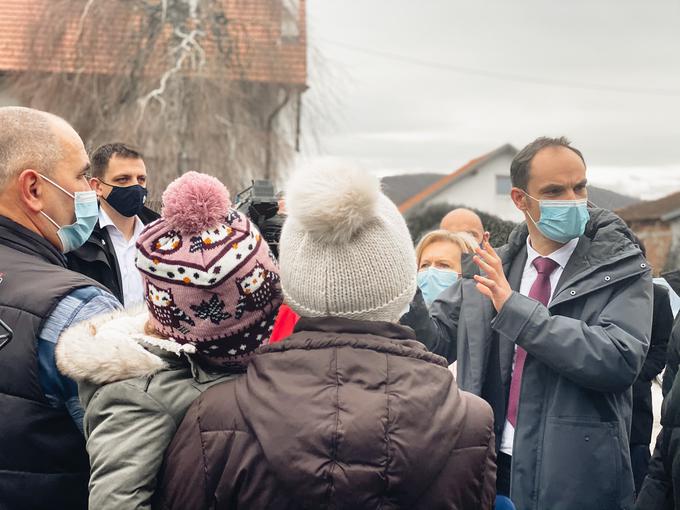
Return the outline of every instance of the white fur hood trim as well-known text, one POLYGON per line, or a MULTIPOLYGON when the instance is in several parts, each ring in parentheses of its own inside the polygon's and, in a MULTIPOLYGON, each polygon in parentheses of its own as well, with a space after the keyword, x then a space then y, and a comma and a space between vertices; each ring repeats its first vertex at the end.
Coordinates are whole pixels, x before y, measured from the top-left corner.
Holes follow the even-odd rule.
POLYGON ((149 314, 144 307, 100 315, 71 327, 62 334, 57 344, 55 355, 58 369, 65 375, 77 381, 86 381, 97 384, 104 384, 126 379, 153 375, 167 366, 163 359, 145 349, 144 344, 158 348, 178 356, 184 353, 195 353, 194 345, 181 345, 171 340, 165 340, 149 336, 144 333, 144 326, 149 314))

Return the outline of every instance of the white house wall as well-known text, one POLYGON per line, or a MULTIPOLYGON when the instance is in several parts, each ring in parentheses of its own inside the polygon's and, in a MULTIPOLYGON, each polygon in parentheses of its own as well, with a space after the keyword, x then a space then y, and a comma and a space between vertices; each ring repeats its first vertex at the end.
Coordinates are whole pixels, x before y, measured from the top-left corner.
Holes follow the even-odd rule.
POLYGON ((458 180, 433 196, 423 201, 424 205, 439 203, 448 203, 477 209, 497 216, 505 220, 519 222, 524 220, 523 215, 517 210, 508 194, 496 195, 496 175, 509 176, 511 162, 514 155, 504 153, 499 155, 481 166, 475 171, 458 180))

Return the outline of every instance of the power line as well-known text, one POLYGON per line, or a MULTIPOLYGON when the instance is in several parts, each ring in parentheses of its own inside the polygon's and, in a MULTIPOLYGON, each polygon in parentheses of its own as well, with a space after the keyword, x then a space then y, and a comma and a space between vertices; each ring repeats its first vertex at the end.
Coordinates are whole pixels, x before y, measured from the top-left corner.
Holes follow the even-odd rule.
POLYGON ((323 38, 318 38, 326 43, 349 50, 399 62, 445 71, 451 71, 456 73, 530 84, 589 90, 634 94, 680 97, 680 90, 664 89, 654 89, 634 87, 618 87, 600 84, 542 78, 469 67, 423 60, 418 58, 386 51, 360 47, 323 38))

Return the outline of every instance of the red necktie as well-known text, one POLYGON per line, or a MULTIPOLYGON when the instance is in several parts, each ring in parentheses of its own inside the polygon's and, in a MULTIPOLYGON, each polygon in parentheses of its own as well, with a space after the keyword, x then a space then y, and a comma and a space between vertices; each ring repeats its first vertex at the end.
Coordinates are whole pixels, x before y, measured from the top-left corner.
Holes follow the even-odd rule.
MULTIPOLYGON (((551 290, 550 275, 560 265, 551 259, 543 257, 537 257, 532 264, 536 269, 538 274, 529 292, 529 296, 547 306, 550 299, 551 290)), ((507 418, 514 428, 516 426, 517 412, 520 393, 522 374, 527 353, 523 348, 517 346, 516 350, 515 363, 512 375, 510 389, 508 405, 507 418)))

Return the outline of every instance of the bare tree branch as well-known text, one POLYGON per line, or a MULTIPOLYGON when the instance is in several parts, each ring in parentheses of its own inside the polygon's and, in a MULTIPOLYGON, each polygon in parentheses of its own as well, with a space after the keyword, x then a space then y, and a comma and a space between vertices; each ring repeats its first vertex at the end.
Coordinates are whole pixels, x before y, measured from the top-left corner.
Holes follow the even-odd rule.
POLYGON ((84 27, 85 21, 90 10, 95 1, 96 0, 88 0, 85 6, 79 19, 78 26, 75 39, 78 43, 80 42, 84 27))
POLYGON ((170 53, 178 55, 173 67, 164 72, 160 79, 159 86, 144 96, 138 99, 139 107, 139 112, 135 130, 137 130, 144 117, 149 101, 154 100, 160 104, 161 108, 161 115, 164 111, 167 104, 162 95, 165 93, 168 82, 171 78, 182 70, 184 62, 187 58, 191 57, 194 51, 198 52, 200 58, 199 65, 205 64, 205 53, 195 38, 205 34, 200 30, 194 30, 188 34, 184 33, 179 29, 175 27, 174 34, 182 40, 176 47, 171 49, 170 53))
POLYGON ((291 49, 280 42, 280 0, 49 0, 28 33, 39 34, 30 41, 29 70, 9 76, 11 92, 26 105, 54 112, 70 120, 90 148, 113 140, 129 141, 140 147, 148 160, 151 200, 156 199, 171 179, 190 169, 207 172, 221 179, 231 190, 237 190, 254 178, 278 179, 294 155, 301 84, 292 87, 286 84, 285 60, 280 59, 281 51, 291 49), (63 57, 64 41, 72 40, 76 34, 75 61, 63 57), (252 9, 252 2, 258 2, 259 17, 240 16, 238 9, 252 9), (62 72, 52 72, 57 62, 69 66, 62 72))

